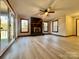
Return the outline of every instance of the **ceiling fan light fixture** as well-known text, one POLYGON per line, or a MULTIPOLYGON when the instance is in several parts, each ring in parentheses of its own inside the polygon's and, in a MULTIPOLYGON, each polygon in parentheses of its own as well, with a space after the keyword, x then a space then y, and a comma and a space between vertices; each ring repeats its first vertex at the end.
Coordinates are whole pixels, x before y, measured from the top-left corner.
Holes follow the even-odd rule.
POLYGON ((48 13, 48 12, 46 12, 45 14, 47 17, 48 13))
POLYGON ((49 13, 50 9, 50 8, 47 9, 49 13))

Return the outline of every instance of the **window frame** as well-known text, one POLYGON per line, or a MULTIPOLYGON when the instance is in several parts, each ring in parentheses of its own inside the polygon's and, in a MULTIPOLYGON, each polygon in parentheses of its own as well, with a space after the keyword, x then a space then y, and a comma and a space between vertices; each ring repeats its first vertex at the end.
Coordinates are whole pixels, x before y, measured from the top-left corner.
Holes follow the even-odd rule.
POLYGON ((20 32, 23 33, 28 33, 29 31, 29 20, 24 18, 21 18, 20 21, 20 32), (22 31, 21 21, 23 20, 27 20, 28 22, 28 31, 22 31))
POLYGON ((43 21, 43 30, 44 32, 48 32, 49 31, 48 27, 49 29, 49 21, 43 21), (44 22, 48 24, 47 29, 47 31, 44 31, 44 22))
POLYGON ((52 20, 52 32, 58 32, 59 31, 58 28, 59 28, 58 24, 59 24, 58 20, 54 20, 53 22, 52 20), (53 30, 53 23, 56 22, 57 22, 57 29, 56 30, 58 31, 53 30))

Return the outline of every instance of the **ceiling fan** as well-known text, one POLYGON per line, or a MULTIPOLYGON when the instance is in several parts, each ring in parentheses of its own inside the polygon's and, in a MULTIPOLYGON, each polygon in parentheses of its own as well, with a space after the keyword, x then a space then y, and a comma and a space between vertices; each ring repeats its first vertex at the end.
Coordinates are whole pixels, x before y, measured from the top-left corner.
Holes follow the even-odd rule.
POLYGON ((55 3, 56 5, 57 0, 51 0, 46 8, 42 8, 40 9, 40 13, 38 14, 47 16, 51 13, 55 13, 55 9, 52 9, 51 4, 54 8, 55 3))
POLYGON ((41 6, 37 5, 34 6, 39 7, 39 11, 36 13, 32 15, 42 15, 49 16, 50 13, 55 13, 57 11, 66 11, 70 10, 70 11, 75 9, 68 7, 67 8, 65 7, 66 8, 60 7, 62 8, 58 7, 55 7, 56 3, 60 0, 50 0, 50 1, 46 8, 44 7, 42 8, 41 6))
POLYGON ((50 12, 51 13, 55 13, 55 11, 50 8, 52 7, 49 7, 46 9, 39 10, 41 11, 41 14, 48 16, 50 12))

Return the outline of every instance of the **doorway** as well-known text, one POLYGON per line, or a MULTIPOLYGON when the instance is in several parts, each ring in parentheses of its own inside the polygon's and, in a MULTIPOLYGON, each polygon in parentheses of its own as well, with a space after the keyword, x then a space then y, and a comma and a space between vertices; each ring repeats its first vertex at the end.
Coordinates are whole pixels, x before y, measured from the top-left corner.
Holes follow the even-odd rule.
POLYGON ((79 36, 79 19, 75 20, 77 21, 76 24, 76 35, 79 36))
POLYGON ((79 16, 73 16, 73 21, 72 26, 73 24, 73 28, 72 31, 73 29, 73 33, 75 36, 79 36, 79 16))

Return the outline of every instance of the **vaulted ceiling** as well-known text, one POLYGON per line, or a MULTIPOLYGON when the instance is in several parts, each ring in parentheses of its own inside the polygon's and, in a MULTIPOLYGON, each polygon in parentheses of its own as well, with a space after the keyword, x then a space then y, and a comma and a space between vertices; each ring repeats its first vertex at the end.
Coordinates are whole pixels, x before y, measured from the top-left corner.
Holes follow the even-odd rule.
POLYGON ((54 9, 58 9, 54 11, 56 12, 54 13, 53 13, 46 17, 47 19, 61 16, 70 14, 74 13, 79 12, 79 0, 9 0, 9 1, 14 9, 18 15, 29 17, 33 16, 37 16, 40 14, 38 14, 40 9, 43 8, 47 8, 50 2, 51 3, 52 2, 51 6, 53 10, 54 9))

